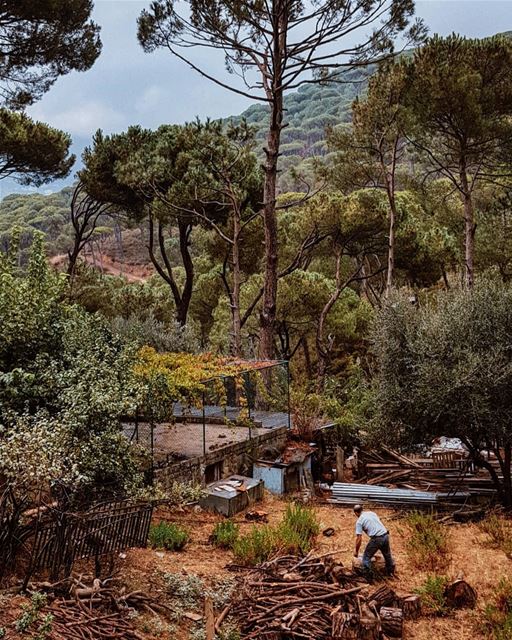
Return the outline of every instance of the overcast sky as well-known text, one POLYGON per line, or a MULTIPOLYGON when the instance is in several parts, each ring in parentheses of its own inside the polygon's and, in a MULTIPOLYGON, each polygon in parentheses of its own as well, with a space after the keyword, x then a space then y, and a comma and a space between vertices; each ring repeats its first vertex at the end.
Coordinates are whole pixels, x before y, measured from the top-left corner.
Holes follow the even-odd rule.
MULTIPOLYGON (((133 123, 153 128, 163 123, 179 123, 198 117, 220 117, 239 113, 250 104, 248 100, 214 85, 191 70, 164 50, 145 55, 136 40, 136 19, 142 9, 149 5, 149 1, 129 0, 96 0, 93 18, 101 27, 103 51, 93 67, 85 73, 72 73, 59 79, 43 99, 28 110, 32 116, 70 133, 74 141, 74 150, 78 155, 99 127, 108 132, 122 131, 133 123)), ((424 19, 431 33, 447 34, 455 32, 472 37, 481 37, 512 29, 512 0, 417 0, 417 14, 424 19)), ((206 60, 211 71, 223 70, 223 60, 209 52, 203 54, 202 65, 206 60)), ((0 186, 2 196, 12 189, 12 184, 0 186)), ((51 190, 60 185, 50 185, 51 190)))

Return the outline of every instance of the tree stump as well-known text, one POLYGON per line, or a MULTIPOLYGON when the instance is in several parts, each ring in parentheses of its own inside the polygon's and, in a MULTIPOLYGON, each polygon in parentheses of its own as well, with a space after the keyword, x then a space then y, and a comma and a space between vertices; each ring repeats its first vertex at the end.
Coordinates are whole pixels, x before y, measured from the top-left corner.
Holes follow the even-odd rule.
POLYGON ((416 619, 420 616, 421 612, 421 598, 417 595, 406 595, 399 598, 399 605, 403 612, 403 616, 404 620, 409 620, 416 619))
POLYGON ((335 612, 332 617, 332 636, 333 640, 379 640, 380 634, 380 624, 378 618, 374 616, 367 616, 361 617, 357 614, 342 612, 335 612))
POLYGON ((402 609, 395 607, 382 607, 380 610, 380 616, 383 633, 392 638, 401 638, 403 633, 403 613, 402 609))
POLYGON ((373 604, 378 611, 382 606, 393 607, 397 601, 397 596, 395 592, 386 585, 383 585, 370 594, 368 598, 368 602, 373 604))
POLYGON ((476 591, 465 581, 461 579, 459 579, 450 584, 445 587, 444 594, 447 605, 452 608, 474 608, 476 603, 477 597, 476 591))

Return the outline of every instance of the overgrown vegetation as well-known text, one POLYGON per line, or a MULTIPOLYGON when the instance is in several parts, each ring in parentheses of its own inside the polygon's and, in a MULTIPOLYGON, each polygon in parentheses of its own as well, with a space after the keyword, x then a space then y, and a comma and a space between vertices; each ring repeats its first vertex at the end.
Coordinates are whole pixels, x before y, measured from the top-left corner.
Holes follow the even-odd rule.
POLYGON ((420 596, 423 610, 427 615, 438 616, 443 616, 449 614, 449 608, 446 601, 445 594, 445 589, 449 581, 446 576, 433 574, 428 576, 422 585, 414 591, 420 596))
POLYGON ((499 582, 495 588, 492 600, 485 608, 483 618, 484 625, 490 636, 494 640, 510 640, 512 637, 512 580, 508 577, 503 577, 499 582))
POLYGON ((512 525, 511 521, 500 515, 490 514, 477 524, 481 531, 488 536, 492 545, 493 546, 503 551, 508 558, 512 560, 512 525))
POLYGON ((240 526, 229 519, 218 522, 214 528, 211 537, 213 544, 218 547, 228 549, 232 549, 239 537, 240 533, 240 526))
MULTIPOLYGON (((450 548, 449 541, 449 537, 447 528, 437 521, 433 515, 425 514, 417 512, 413 512, 405 517, 403 522, 407 533, 406 549, 410 559, 414 566, 419 569, 434 571, 438 569, 443 569, 446 565, 450 548)), ((435 580, 432 585, 436 585, 435 580)))
POLYGON ((313 509, 298 504, 288 505, 281 522, 274 526, 270 525, 253 526, 249 533, 238 537, 233 546, 233 550, 236 561, 249 566, 253 566, 267 560, 278 552, 289 553, 305 553, 311 549, 315 537, 319 531, 319 524, 313 509))
POLYGON ((149 533, 149 544, 156 549, 164 549, 168 551, 181 551, 186 545, 190 538, 188 531, 174 523, 169 523, 161 520, 158 524, 151 526, 149 533))

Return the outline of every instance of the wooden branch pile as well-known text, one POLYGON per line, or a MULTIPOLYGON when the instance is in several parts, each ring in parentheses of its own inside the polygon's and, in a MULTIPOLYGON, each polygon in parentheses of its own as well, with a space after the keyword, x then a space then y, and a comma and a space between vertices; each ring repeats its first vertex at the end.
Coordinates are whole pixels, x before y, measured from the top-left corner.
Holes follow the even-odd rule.
POLYGON ((161 613, 165 614, 170 610, 164 605, 154 601, 151 597, 141 591, 125 593, 123 589, 118 590, 111 586, 111 579, 86 581, 80 577, 76 578, 72 577, 53 584, 43 583, 36 585, 38 590, 47 591, 53 599, 42 613, 52 615, 51 633, 47 636, 49 640, 94 640, 122 638, 124 640, 144 640, 144 636, 135 630, 130 619, 130 612, 143 610, 154 614, 161 613))
POLYGON ((418 617, 420 610, 419 596, 411 595, 399 596, 386 586, 372 591, 363 580, 334 560, 332 555, 315 556, 308 554, 304 559, 293 556, 283 556, 258 566, 244 579, 229 612, 239 623, 243 639, 274 640, 293 638, 307 638, 341 640, 374 640, 386 637, 402 637, 403 619, 418 617))

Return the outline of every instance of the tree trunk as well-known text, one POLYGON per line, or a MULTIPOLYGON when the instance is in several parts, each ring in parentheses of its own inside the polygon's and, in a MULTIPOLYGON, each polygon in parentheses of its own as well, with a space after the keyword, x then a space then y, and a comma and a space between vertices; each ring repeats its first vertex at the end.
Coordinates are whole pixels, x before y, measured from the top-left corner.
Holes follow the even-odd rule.
POLYGON ((237 208, 233 213, 233 235, 232 258, 233 285, 231 299, 232 329, 232 345, 231 349, 232 355, 239 359, 242 355, 241 326, 240 300, 241 286, 240 247, 240 240, 241 226, 240 213, 237 208))
POLYGON ((395 235, 395 228, 397 215, 395 193, 395 174, 398 144, 398 136, 394 142, 390 171, 388 171, 383 159, 382 166, 384 172, 386 183, 386 189, 389 206, 389 226, 387 270, 385 296, 388 299, 393 285, 394 269, 395 235))
POLYGON ((268 62, 270 74, 263 79, 265 89, 270 105, 270 121, 267 135, 266 160, 264 167, 264 190, 263 219, 265 244, 264 261, 264 280, 262 308, 260 314, 260 336, 259 355, 262 360, 274 359, 274 338, 276 314, 278 278, 278 239, 276 207, 278 165, 283 115, 283 97, 282 78, 286 56, 289 8, 283 0, 272 0, 272 61, 268 62))
POLYGON ((464 236, 465 240, 465 285, 467 289, 472 289, 474 282, 474 242, 476 227, 474 220, 474 211, 471 191, 466 170, 465 158, 461 158, 459 173, 461 183, 462 201, 464 209, 464 214, 465 232, 464 236))
POLYGON ((185 282, 181 296, 181 301, 176 311, 176 318, 179 324, 183 326, 186 324, 188 312, 193 291, 194 271, 194 267, 191 255, 189 249, 190 242, 189 240, 192 227, 186 220, 179 219, 178 223, 180 251, 185 272, 185 282))
POLYGON ((264 287, 262 308, 260 314, 260 345, 259 352, 261 360, 271 360, 274 355, 274 339, 276 312, 278 277, 278 240, 276 210, 277 170, 283 114, 283 99, 282 92, 278 91, 275 95, 271 109, 271 120, 267 140, 265 171, 263 217, 265 246, 264 261, 264 287))
POLYGON ((451 608, 474 608, 476 604, 477 596, 475 591, 468 583, 463 580, 456 580, 456 581, 446 586, 444 593, 447 605, 451 608))
POLYGON ((403 613, 404 620, 410 620, 417 619, 421 614, 421 600, 420 596, 416 595, 407 595, 400 598, 400 605, 402 609, 403 613))

